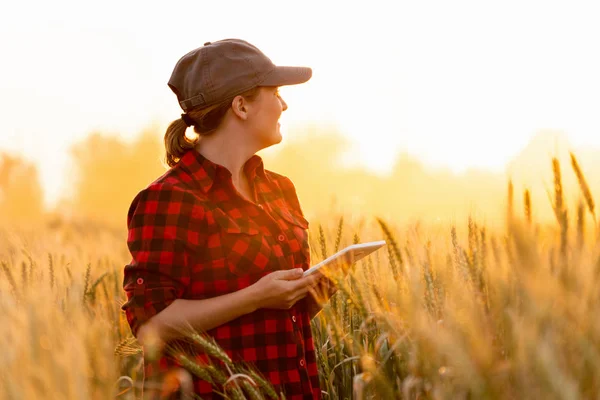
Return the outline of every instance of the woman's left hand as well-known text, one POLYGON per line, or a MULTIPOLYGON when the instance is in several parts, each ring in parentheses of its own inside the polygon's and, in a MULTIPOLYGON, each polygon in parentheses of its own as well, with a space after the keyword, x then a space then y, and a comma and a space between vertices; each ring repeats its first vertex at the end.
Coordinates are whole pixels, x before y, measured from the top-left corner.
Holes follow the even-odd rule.
POLYGON ((334 282, 320 272, 316 272, 315 274, 318 274, 318 279, 317 284, 308 289, 313 298, 318 302, 324 303, 337 291, 337 287, 334 282))

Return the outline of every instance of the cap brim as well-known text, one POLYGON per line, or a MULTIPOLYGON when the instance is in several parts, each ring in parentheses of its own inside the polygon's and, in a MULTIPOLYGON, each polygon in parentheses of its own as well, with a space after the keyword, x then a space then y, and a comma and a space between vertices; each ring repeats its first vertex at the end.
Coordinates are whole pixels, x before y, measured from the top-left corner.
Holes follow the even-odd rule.
POLYGON ((279 86, 300 84, 308 81, 312 75, 312 69, 307 67, 276 66, 274 70, 270 73, 268 75, 262 83, 261 81, 261 86, 279 86))

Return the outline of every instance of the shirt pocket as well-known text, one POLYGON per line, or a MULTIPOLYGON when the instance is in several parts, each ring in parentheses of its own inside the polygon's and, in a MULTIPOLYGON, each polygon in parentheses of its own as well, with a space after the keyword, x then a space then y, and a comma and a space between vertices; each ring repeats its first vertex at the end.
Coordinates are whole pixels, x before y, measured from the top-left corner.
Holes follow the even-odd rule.
POLYGON ((288 243, 293 254, 295 263, 294 267, 301 267, 306 270, 310 267, 310 257, 309 234, 308 230, 309 226, 309 221, 297 211, 284 207, 279 208, 275 208, 275 211, 285 220, 288 243))
POLYGON ((241 220, 235 221, 225 214, 219 212, 215 214, 215 219, 220 228, 219 235, 220 245, 225 263, 228 270, 233 274, 237 276, 243 276, 261 274, 271 269, 271 262, 272 250, 264 235, 260 232, 259 228, 252 220, 241 220))

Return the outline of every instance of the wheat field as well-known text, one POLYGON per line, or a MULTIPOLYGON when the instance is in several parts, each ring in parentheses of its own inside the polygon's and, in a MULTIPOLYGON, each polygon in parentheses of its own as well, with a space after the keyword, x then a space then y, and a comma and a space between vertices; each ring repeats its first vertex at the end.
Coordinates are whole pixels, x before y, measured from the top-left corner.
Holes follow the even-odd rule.
MULTIPOLYGON (((324 399, 600 399, 600 257, 595 203, 575 156, 567 167, 552 159, 554 182, 548 195, 557 219, 553 224, 537 223, 528 191, 517 193, 508 181, 505 227, 493 228, 473 216, 467 220, 437 224, 398 225, 391 221, 369 216, 352 223, 344 214, 311 223, 310 240, 313 264, 354 242, 386 239, 388 246, 354 265, 345 273, 331 276, 340 288, 312 322, 324 399), (579 181, 581 200, 576 208, 568 209, 560 174, 574 173, 579 181)), ((0 233, 0 399, 139 399, 142 375, 142 353, 119 308, 125 299, 122 289, 122 268, 129 260, 123 233, 97 225, 68 223, 57 219, 35 226, 2 225, 0 233)), ((269 386, 245 366, 231 365, 230 370, 218 370, 210 366, 188 365, 191 372, 219 382, 235 378, 228 397, 257 399, 278 397, 269 386)), ((199 347, 219 353, 206 337, 194 335, 199 347)))

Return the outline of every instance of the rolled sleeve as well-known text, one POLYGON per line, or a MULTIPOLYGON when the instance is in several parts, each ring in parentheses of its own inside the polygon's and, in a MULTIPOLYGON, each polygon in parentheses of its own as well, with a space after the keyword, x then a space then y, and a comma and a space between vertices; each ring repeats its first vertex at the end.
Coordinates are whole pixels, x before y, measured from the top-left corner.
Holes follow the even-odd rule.
POLYGON ((156 183, 141 191, 134 199, 128 211, 128 233, 127 244, 132 257, 131 262, 124 267, 123 287, 128 300, 120 307, 124 310, 133 335, 137 337, 138 330, 142 325, 169 305, 176 299, 184 297, 190 284, 191 261, 189 248, 190 226, 194 226, 192 220, 199 215, 192 195, 180 189, 156 183))

